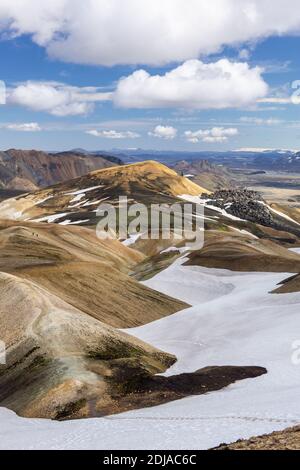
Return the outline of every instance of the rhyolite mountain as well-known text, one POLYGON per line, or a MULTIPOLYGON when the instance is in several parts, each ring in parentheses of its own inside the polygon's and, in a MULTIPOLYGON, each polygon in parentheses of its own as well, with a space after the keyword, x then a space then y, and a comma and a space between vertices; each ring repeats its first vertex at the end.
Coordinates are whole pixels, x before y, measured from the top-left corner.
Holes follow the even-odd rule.
POLYGON ((95 170, 122 164, 122 162, 119 158, 107 155, 96 154, 92 155, 73 151, 57 153, 50 153, 34 150, 21 150, 12 149, 0 152, 0 189, 30 191, 34 190, 78 177, 95 170))
POLYGON ((67 224, 71 223, 92 226, 97 222, 96 212, 101 202, 118 202, 119 197, 126 196, 132 201, 148 205, 152 203, 171 203, 176 202, 178 196, 186 194, 199 195, 208 191, 189 180, 179 175, 173 170, 157 162, 148 161, 131 165, 116 166, 92 172, 81 177, 74 179, 12 199, 3 202, 0 206, 0 217, 16 220, 30 220, 52 222, 67 224))

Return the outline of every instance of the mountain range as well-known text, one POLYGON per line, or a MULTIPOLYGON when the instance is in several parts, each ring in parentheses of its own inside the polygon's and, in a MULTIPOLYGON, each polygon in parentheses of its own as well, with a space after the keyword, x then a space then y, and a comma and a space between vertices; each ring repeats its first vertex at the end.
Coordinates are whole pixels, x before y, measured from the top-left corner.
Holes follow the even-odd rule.
MULTIPOLYGON (((299 151, 282 149, 258 149, 245 148, 240 150, 222 151, 165 151, 137 149, 119 150, 121 149, 112 149, 111 153, 117 156, 125 162, 130 163, 147 160, 156 160, 166 164, 171 167, 178 162, 184 160, 191 163, 198 160, 205 160, 217 165, 221 165, 232 168, 258 169, 262 168, 266 170, 280 170, 290 172, 295 172, 299 171, 300 159, 299 151)), ((99 151, 97 153, 103 153, 99 151)))
POLYGON ((107 155, 91 155, 73 152, 48 153, 34 150, 21 150, 12 149, 0 152, 0 188, 7 190, 12 190, 31 191, 41 187, 49 186, 59 182, 78 177, 94 170, 122 164, 122 161, 115 157, 107 155))

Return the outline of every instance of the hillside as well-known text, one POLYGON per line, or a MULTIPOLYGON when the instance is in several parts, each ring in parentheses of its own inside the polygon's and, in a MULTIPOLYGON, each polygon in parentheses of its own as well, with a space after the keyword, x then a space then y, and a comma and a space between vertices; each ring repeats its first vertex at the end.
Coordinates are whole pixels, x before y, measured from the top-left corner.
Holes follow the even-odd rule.
POLYGON ((274 242, 273 241, 249 237, 245 235, 234 233, 223 234, 219 232, 211 232, 207 234, 204 247, 201 251, 194 251, 188 255, 188 259, 185 264, 187 266, 201 266, 220 269, 226 269, 239 272, 263 272, 300 273, 300 256, 296 253, 294 253, 274 242))
POLYGON ((41 187, 46 187, 64 181, 78 177, 91 171, 117 165, 122 163, 118 158, 99 155, 89 155, 73 152, 63 152, 54 154, 33 150, 21 150, 11 149, 6 151, 0 152, 0 188, 8 190, 15 190, 30 191, 35 190, 41 187))
POLYGON ((155 375, 164 372, 176 362, 176 357, 120 331, 119 329, 147 324, 188 307, 186 303, 167 296, 138 283, 128 275, 130 270, 145 257, 116 241, 98 241, 93 232, 84 228, 32 223, 2 221, 0 225, 0 293, 1 297, 0 316, 1 339, 5 342, 7 363, 0 366, 0 406, 8 408, 25 417, 39 417, 60 420, 99 416, 166 403, 191 395, 199 395, 223 388, 239 380, 258 377, 266 373, 266 368, 253 366, 236 367, 232 366, 202 368, 192 372, 164 377, 155 375))
POLYGON ((206 188, 211 191, 214 191, 220 189, 228 188, 236 186, 236 178, 225 166, 215 164, 207 160, 181 160, 171 165, 173 169, 177 171, 180 174, 185 175, 194 182, 199 185, 206 188))
POLYGON ((199 195, 208 191, 185 178, 180 176, 173 170, 157 162, 148 161, 136 164, 116 167, 95 171, 76 179, 70 180, 43 190, 39 190, 27 195, 5 201, 0 206, 0 217, 18 220, 32 220, 62 223, 77 223, 85 225, 93 225, 96 221, 96 210, 102 201, 117 201, 119 196, 127 196, 132 201, 146 204, 175 202, 178 195, 186 194, 199 195))
POLYGON ((0 405, 12 409, 23 416, 34 417, 45 417, 56 419, 91 416, 112 401, 110 388, 113 375, 133 362, 137 371, 145 369, 152 373, 162 372, 174 362, 175 358, 114 329, 83 313, 37 285, 9 274, 0 273, 1 304, 0 309, 0 322, 3 339, 7 347, 7 366, 0 366, 0 405))
POLYGON ((110 240, 100 241, 93 232, 79 227, 64 227, 57 225, 22 223, 3 221, 0 224, 0 271, 9 273, 36 283, 75 307, 95 318, 117 328, 123 328, 140 325, 160 318, 186 307, 184 303, 178 302, 147 289, 129 277, 129 273, 135 265, 144 259, 143 255, 123 245, 117 241, 110 240))

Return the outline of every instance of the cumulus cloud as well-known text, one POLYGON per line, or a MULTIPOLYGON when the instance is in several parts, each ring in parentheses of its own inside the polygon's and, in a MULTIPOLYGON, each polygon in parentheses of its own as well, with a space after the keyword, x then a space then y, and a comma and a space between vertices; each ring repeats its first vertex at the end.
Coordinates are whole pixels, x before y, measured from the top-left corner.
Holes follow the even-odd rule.
POLYGON ((137 133, 129 131, 104 130, 101 131, 97 130, 90 130, 86 132, 86 133, 95 137, 99 137, 109 139, 117 139, 115 140, 122 139, 135 139, 140 137, 141 136, 137 133))
POLYGON ((262 69, 258 67, 250 68, 246 62, 232 62, 226 59, 215 62, 205 63, 199 60, 190 60, 162 75, 151 75, 144 70, 139 70, 128 76, 120 79, 114 91, 106 92, 100 87, 78 87, 58 82, 28 81, 20 84, 8 90, 7 99, 8 104, 19 105, 38 112, 45 112, 57 116, 68 116, 85 115, 93 111, 96 103, 110 101, 117 107, 130 108, 167 108, 212 109, 235 108, 250 106, 265 99, 268 91, 268 86, 262 77, 262 69))
POLYGON ((213 63, 204 63, 199 60, 190 60, 163 75, 151 75, 144 70, 139 70, 127 77, 121 79, 113 96, 116 106, 132 108, 170 108, 174 107, 194 109, 217 109, 247 106, 264 97, 268 91, 268 86, 262 78, 262 69, 258 67, 250 68, 247 63, 233 62, 223 59, 213 63))
POLYGON ((39 124, 35 122, 30 122, 32 123, 11 123, 4 126, 6 129, 14 131, 25 132, 38 132, 42 130, 42 129, 39 124))
POLYGON ((37 111, 46 112, 56 116, 67 116, 84 115, 90 112, 94 109, 94 103, 100 101, 106 101, 112 98, 110 93, 103 93, 94 87, 76 87, 67 85, 62 83, 52 82, 41 82, 29 81, 19 85, 8 91, 8 103, 23 106, 32 110, 37 111))
POLYGON ((246 123, 258 125, 263 125, 272 126, 281 124, 283 121, 279 119, 273 118, 268 118, 266 119, 254 117, 241 117, 240 120, 241 122, 246 123))
POLYGON ((171 126, 167 126, 157 125, 154 130, 148 133, 149 136, 163 139, 168 140, 173 140, 176 136, 178 131, 177 130, 177 129, 171 126))
POLYGON ((215 128, 205 130, 191 131, 186 131, 185 136, 188 142, 193 143, 205 142, 208 143, 222 143, 227 141, 229 137, 232 137, 238 135, 238 131, 236 128, 232 128, 214 127, 215 128))
POLYGON ((281 35, 289 33, 300 33, 300 12, 298 0, 242 0, 188 0, 188 9, 186 0, 89 0, 0 0, 0 22, 2 29, 13 37, 25 34, 31 35, 34 42, 45 48, 50 56, 64 61, 99 65, 132 64, 163 64, 175 61, 182 61, 218 51, 225 45, 238 45, 273 35, 281 35))
POLYGON ((9 89, 7 95, 8 104, 19 105, 38 112, 45 112, 57 116, 68 116, 85 115, 93 111, 96 103, 101 102, 112 101, 117 107, 134 108, 165 108, 216 109, 247 106, 265 98, 268 91, 268 86, 262 78, 262 70, 258 67, 250 68, 247 63, 233 62, 223 59, 213 63, 205 63, 199 60, 190 60, 162 75, 151 75, 143 70, 139 70, 128 76, 120 79, 114 91, 105 92, 99 87, 78 87, 59 82, 35 81, 27 81, 9 89))

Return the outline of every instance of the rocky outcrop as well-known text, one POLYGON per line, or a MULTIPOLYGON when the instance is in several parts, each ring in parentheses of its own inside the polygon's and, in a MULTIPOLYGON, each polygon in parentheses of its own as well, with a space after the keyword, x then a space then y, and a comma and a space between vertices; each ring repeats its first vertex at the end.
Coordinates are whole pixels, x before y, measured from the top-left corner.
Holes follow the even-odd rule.
POLYGON ((291 428, 284 431, 275 432, 271 434, 258 437, 254 437, 248 440, 240 440, 235 443, 227 445, 223 444, 214 450, 229 451, 252 451, 250 450, 259 451, 285 451, 300 450, 300 426, 296 426, 298 427, 291 428))
POLYGON ((300 224, 295 221, 285 213, 274 209, 266 203, 258 192, 246 189, 244 190, 239 189, 237 190, 219 190, 208 196, 209 202, 206 204, 218 207, 224 210, 228 213, 242 220, 252 222, 263 226, 270 227, 276 230, 289 232, 299 237, 300 235, 300 224))
POLYGON ((220 190, 215 192, 209 196, 212 201, 207 203, 227 210, 225 211, 241 219, 246 220, 263 225, 270 226, 273 224, 273 218, 269 209, 262 203, 260 194, 258 192, 244 189, 246 190, 220 190))
POLYGON ((291 293, 300 292, 300 274, 298 274, 298 275, 290 277, 281 282, 278 288, 273 291, 272 293, 277 294, 284 294, 291 293))

